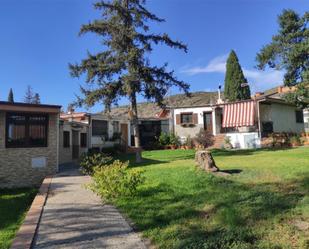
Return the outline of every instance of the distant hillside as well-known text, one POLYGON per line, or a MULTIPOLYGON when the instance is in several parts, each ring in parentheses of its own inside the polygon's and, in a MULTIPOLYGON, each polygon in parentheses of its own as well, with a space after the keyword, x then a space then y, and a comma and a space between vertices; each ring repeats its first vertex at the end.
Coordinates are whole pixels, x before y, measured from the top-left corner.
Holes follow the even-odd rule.
MULTIPOLYGON (((164 104, 168 107, 181 107, 200 106, 212 104, 215 104, 218 98, 218 92, 196 92, 191 94, 191 97, 187 97, 186 95, 182 94, 173 95, 165 98, 164 104)), ((150 102, 144 102, 138 104, 138 112, 139 118, 156 118, 156 114, 160 112, 161 108, 157 104, 150 102)), ((110 115, 114 117, 123 117, 128 115, 129 105, 124 105, 126 106, 121 106, 112 108, 110 115)))

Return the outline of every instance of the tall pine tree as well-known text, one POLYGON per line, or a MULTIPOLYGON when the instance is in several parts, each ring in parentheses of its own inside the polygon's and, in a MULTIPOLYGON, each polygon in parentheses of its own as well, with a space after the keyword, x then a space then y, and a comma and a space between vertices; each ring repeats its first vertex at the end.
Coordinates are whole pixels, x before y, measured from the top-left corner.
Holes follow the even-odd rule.
POLYGON ((26 91, 24 98, 24 102, 30 104, 33 102, 33 98, 34 96, 32 88, 30 85, 28 85, 26 91))
POLYGON ((285 86, 292 86, 297 85, 297 90, 294 92, 286 95, 287 101, 292 102, 303 108, 309 107, 309 11, 306 12, 301 16, 293 10, 287 9, 289 10, 284 10, 278 18, 279 30, 272 38, 271 42, 263 47, 257 55, 256 59, 258 63, 257 67, 262 70, 267 66, 274 69, 285 70, 284 81, 285 86))
POLYGON ((226 63, 225 83, 224 86, 224 97, 230 101, 243 100, 250 99, 250 88, 247 79, 245 78, 237 56, 234 50, 233 49, 230 53, 226 63))
POLYGON ((8 102, 13 103, 14 103, 14 96, 12 88, 11 87, 9 93, 8 98, 8 102))
MULTIPOLYGON (((159 67, 151 64, 149 58, 151 52, 154 44, 164 44, 170 47, 187 51, 187 46, 180 42, 172 40, 167 34, 154 34, 149 31, 149 21, 160 22, 165 21, 149 11, 145 8, 145 0, 111 0, 109 1, 100 1, 94 4, 95 9, 101 11, 101 18, 81 27, 80 34, 90 33, 94 33, 100 37, 103 45, 101 51, 95 54, 88 53, 87 58, 83 60, 78 64, 70 65, 70 69, 72 77, 78 77, 84 74, 86 75, 86 86, 81 86, 81 90, 82 96, 78 98, 77 103, 79 105, 93 106, 97 102, 102 102, 107 110, 122 97, 126 97, 130 102, 130 117, 132 122, 135 145, 138 148, 140 147, 140 138, 138 122, 137 99, 138 94, 142 95, 145 99, 153 101, 160 105, 163 105, 163 100, 169 89, 174 85, 188 94, 189 89, 189 85, 182 81, 176 79, 172 71, 167 71, 167 64, 159 67)), ((136 159, 137 162, 141 161, 141 151, 137 148, 136 159)))
POLYGON ((35 93, 35 94, 32 101, 33 104, 41 104, 40 95, 37 93, 35 93))

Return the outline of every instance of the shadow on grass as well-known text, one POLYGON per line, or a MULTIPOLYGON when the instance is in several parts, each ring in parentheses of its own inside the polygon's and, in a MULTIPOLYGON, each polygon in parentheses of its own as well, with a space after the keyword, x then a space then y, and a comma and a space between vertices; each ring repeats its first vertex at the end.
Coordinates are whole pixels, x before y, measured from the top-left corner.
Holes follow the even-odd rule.
MULTIPOLYGON (((146 153, 146 156, 143 156, 143 161, 140 163, 136 163, 135 160, 135 154, 122 154, 115 157, 115 159, 117 159, 121 161, 129 161, 129 167, 141 167, 153 165, 158 164, 170 163, 171 161, 182 160, 187 160, 194 159, 194 152, 188 151, 187 152, 182 154, 180 153, 175 155, 173 154, 164 156, 164 151, 157 151, 162 153, 163 155, 159 154, 157 157, 153 158, 148 158, 146 153)), ((166 151, 169 152, 171 151, 166 151)))
POLYGON ((242 170, 240 169, 231 169, 229 170, 222 170, 218 171, 221 172, 231 174, 238 174, 242 172, 242 170))
POLYGON ((208 175, 196 177, 193 181, 188 181, 184 186, 174 187, 163 182, 157 186, 142 188, 137 197, 119 200, 117 204, 135 223, 139 229, 145 233, 162 248, 215 248, 219 249, 234 248, 256 248, 256 242, 259 238, 254 231, 255 225, 262 221, 270 224, 274 219, 283 217, 289 211, 294 208, 304 198, 309 180, 309 176, 304 176, 300 179, 284 183, 262 184, 251 186, 246 185, 208 175))
POLYGON ((288 147, 285 147, 281 148, 268 148, 250 149, 238 149, 232 150, 216 149, 212 149, 211 151, 214 156, 241 156, 252 155, 258 152, 269 152, 280 151, 284 151, 295 150, 295 148, 288 147))

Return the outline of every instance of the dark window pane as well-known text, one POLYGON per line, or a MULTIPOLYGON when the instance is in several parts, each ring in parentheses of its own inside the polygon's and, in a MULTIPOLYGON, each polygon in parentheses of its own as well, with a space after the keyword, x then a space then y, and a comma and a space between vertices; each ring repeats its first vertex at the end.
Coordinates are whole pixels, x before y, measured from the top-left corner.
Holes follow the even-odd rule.
POLYGON ((113 133, 119 133, 120 132, 119 121, 113 121, 112 126, 113 124, 113 133))
POLYGON ((11 113, 7 113, 6 140, 6 147, 43 147, 47 146, 47 137, 48 117, 49 116, 45 115, 21 114, 11 113))
POLYGON ((92 135, 95 136, 103 136, 106 140, 108 137, 108 122, 104 120, 93 120, 92 123, 92 135))
POLYGON ((70 147, 70 132, 68 131, 64 131, 63 134, 63 147, 66 148, 70 147))
POLYGON ((304 118, 303 111, 298 111, 294 112, 296 113, 296 122, 299 123, 303 123, 304 122, 304 118))
POLYGON ((182 114, 181 115, 181 123, 185 124, 186 123, 192 123, 193 121, 193 114, 191 113, 184 113, 182 114))
POLYGON ((35 145, 40 146, 38 145, 44 146, 46 143, 46 135, 47 129, 46 131, 46 126, 42 124, 42 125, 35 125, 30 124, 29 127, 29 135, 30 143, 31 145, 35 145))
POLYGON ((81 133, 80 136, 80 141, 81 139, 80 146, 83 147, 87 147, 87 133, 81 133))

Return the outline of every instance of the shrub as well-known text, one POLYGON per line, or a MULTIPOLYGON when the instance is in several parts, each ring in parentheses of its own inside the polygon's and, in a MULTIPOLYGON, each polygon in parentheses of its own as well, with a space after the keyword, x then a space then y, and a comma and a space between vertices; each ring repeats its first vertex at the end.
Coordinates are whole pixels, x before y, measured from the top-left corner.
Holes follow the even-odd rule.
POLYGON ((186 139, 185 145, 190 148, 193 146, 193 141, 190 135, 188 135, 186 139))
POLYGON ((103 153, 93 153, 89 152, 91 153, 86 153, 82 155, 80 164, 82 173, 90 175, 93 175, 95 166, 96 167, 102 167, 108 164, 112 161, 112 158, 103 153))
POLYGON ((102 153, 109 156, 113 156, 117 154, 117 148, 113 146, 109 147, 103 147, 101 150, 102 153))
POLYGON ((290 136, 289 142, 293 145, 301 145, 302 143, 301 139, 299 135, 295 135, 291 137, 290 136))
POLYGON ((172 145, 179 146, 180 145, 180 141, 179 137, 172 133, 171 135, 170 133, 170 144, 172 145))
POLYGON ((162 132, 159 137, 158 140, 159 147, 160 146, 162 147, 170 145, 178 146, 180 145, 180 141, 179 137, 172 133, 169 134, 169 133, 162 132))
POLYGON ((214 140, 213 136, 210 132, 206 131, 203 129, 201 129, 194 139, 194 142, 195 146, 198 145, 205 147, 206 147, 210 146, 214 144, 214 140))
POLYGON ((143 172, 139 170, 128 170, 128 162, 124 163, 118 160, 117 160, 104 167, 96 167, 92 178, 93 182, 89 186, 90 189, 97 194, 103 199, 107 201, 111 201, 121 196, 131 196, 135 195, 138 186, 144 182, 144 178, 142 175, 143 172))
POLYGON ((232 147, 231 141, 231 137, 227 136, 226 135, 224 139, 224 143, 223 147, 227 149, 231 149, 232 147))
POLYGON ((158 140, 160 146, 166 146, 170 144, 170 137, 168 133, 162 132, 159 137, 158 140))

